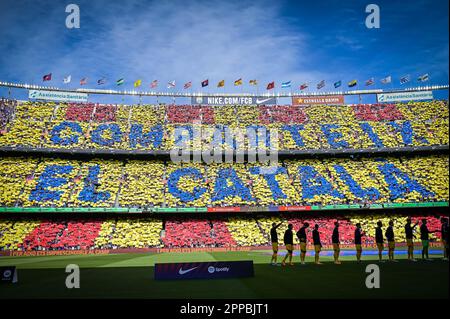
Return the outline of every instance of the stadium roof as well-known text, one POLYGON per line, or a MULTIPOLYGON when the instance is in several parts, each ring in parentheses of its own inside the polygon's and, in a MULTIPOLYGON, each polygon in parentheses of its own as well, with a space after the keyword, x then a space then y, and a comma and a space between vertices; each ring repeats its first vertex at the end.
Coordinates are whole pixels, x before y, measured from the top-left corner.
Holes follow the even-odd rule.
POLYGON ((221 96, 238 97, 236 96, 270 97, 284 97, 301 96, 348 95, 355 95, 374 94, 385 93, 408 92, 415 92, 433 90, 449 90, 449 84, 441 85, 420 86, 401 89, 389 89, 385 90, 381 89, 354 90, 342 91, 316 92, 271 92, 254 94, 252 93, 218 93, 196 92, 163 92, 149 91, 127 90, 120 91, 118 90, 109 90, 81 88, 77 89, 63 89, 56 87, 43 86, 31 84, 21 83, 4 82, 0 81, 0 86, 3 87, 25 89, 43 90, 93 94, 121 95, 142 96, 147 96, 164 97, 162 96, 175 97, 221 96))

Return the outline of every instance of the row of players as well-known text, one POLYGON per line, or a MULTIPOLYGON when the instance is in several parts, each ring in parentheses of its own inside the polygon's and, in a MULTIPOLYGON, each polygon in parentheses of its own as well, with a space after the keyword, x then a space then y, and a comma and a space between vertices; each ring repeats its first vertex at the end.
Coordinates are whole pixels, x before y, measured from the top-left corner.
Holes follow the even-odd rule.
MULTIPOLYGON (((441 232, 444 255, 444 259, 448 261, 449 251, 449 223, 448 218, 441 217, 441 230, 429 230, 427 226, 427 220, 422 218, 420 229, 420 237, 422 244, 422 259, 429 260, 429 247, 430 233, 437 232, 441 232)), ((281 265, 285 266, 288 259, 289 265, 293 265, 292 261, 294 246, 293 224, 289 224, 283 239, 287 252, 282 261, 281 265)), ((407 245, 408 260, 415 261, 414 256, 414 228, 418 226, 419 222, 412 225, 412 219, 408 218, 404 228, 407 245)), ((307 251, 307 231, 310 225, 306 221, 301 228, 297 231, 296 235, 300 243, 300 256, 301 264, 305 264, 305 259, 307 251)), ((395 244, 394 221, 391 220, 385 232, 385 236, 388 244, 388 253, 389 261, 395 261, 394 256, 395 244)), ((340 251, 339 222, 335 221, 331 238, 334 252, 334 264, 341 264, 339 259, 340 251)), ((277 223, 273 223, 270 232, 273 252, 271 260, 271 265, 277 265, 278 247, 278 238, 277 229, 283 222, 277 223)), ((321 265, 320 254, 322 247, 320 236, 319 225, 315 224, 312 233, 313 242, 315 253, 315 264, 321 265)), ((357 222, 354 236, 354 240, 357 262, 361 262, 362 248, 362 237, 366 235, 361 228, 361 224, 357 222)), ((382 254, 384 247, 383 225, 381 221, 378 221, 375 236, 378 253, 379 261, 382 262, 382 254)))

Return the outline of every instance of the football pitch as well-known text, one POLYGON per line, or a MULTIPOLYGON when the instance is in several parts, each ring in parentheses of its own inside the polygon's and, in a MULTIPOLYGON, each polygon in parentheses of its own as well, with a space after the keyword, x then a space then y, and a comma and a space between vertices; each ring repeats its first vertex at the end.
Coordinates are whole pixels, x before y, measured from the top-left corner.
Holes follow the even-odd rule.
POLYGON ((440 250, 433 250, 432 261, 422 261, 412 262, 405 260, 404 251, 398 251, 396 263, 376 263, 377 256, 374 251, 366 251, 362 263, 356 263, 353 254, 348 251, 342 251, 342 265, 333 265, 331 252, 326 251, 321 258, 323 265, 313 265, 313 256, 307 255, 307 265, 300 265, 298 253, 294 257, 295 265, 282 267, 269 265, 271 251, 256 250, 244 252, 210 252, 96 255, 25 257, 0 257, 0 266, 17 266, 19 283, 12 284, 0 283, 0 298, 182 298, 239 298, 297 298, 301 299, 316 298, 334 298, 338 299, 357 298, 449 298, 448 276, 449 272, 448 262, 441 260, 440 250), (154 264, 168 262, 228 261, 235 260, 254 260, 255 277, 232 279, 159 281, 154 280, 154 264), (380 266, 381 287, 377 289, 368 289, 365 284, 366 278, 369 274, 365 272, 366 266, 374 262, 380 266), (65 282, 67 275, 64 268, 69 264, 77 264, 80 268, 80 289, 66 289, 65 282))

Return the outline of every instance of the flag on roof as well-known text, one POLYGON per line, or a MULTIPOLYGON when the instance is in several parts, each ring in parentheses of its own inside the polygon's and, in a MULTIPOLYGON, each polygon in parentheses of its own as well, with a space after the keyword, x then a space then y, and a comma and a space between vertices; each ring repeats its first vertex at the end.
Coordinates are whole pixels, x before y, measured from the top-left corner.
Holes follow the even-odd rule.
POLYGON ((353 80, 349 82, 348 81, 348 86, 351 87, 353 87, 357 85, 357 80, 353 80))
POLYGON ((225 83, 225 82, 226 81, 222 80, 218 82, 217 87, 224 87, 225 83))
POLYGON ((392 82, 392 77, 390 76, 388 76, 386 77, 382 79, 381 78, 381 83, 383 84, 387 84, 392 82))
POLYGON ((202 87, 205 87, 209 85, 209 82, 207 78, 206 80, 202 81, 201 84, 202 87))
POLYGON ((184 89, 187 89, 191 87, 192 86, 192 82, 191 81, 184 84, 184 89))
POLYGON ((158 80, 153 80, 150 85, 150 88, 154 88, 158 86, 158 80))
POLYGON ((424 82, 429 80, 429 75, 428 73, 423 75, 422 75, 418 77, 418 81, 420 82, 424 82))
POLYGON ((272 82, 268 83, 268 84, 266 89, 269 90, 273 89, 275 86, 275 82, 272 82))
POLYGON ((43 81, 50 81, 52 78, 52 73, 50 73, 43 76, 43 81))
POLYGON ((243 81, 242 83, 242 78, 239 79, 234 81, 234 85, 237 86, 242 85, 243 81))
POLYGON ((176 86, 175 81, 176 80, 172 80, 174 81, 168 82, 168 88, 167 86, 168 89, 172 88, 176 86))
POLYGON ((291 86, 291 81, 286 81, 288 82, 284 82, 281 84, 281 88, 290 88, 291 86))
POLYGON ((124 84, 124 80, 125 79, 121 78, 116 81, 116 85, 120 85, 124 84))
POLYGON ((80 85, 84 85, 87 84, 87 78, 82 78, 80 81, 80 85))
POLYGON ((371 79, 366 80, 365 84, 366 86, 370 86, 370 85, 374 84, 374 78, 369 78, 371 79))
POLYGON ((342 85, 342 81, 341 80, 334 83, 334 88, 337 88, 341 86, 342 85))
POLYGON ((139 79, 134 82, 134 87, 138 87, 141 86, 142 81, 140 80, 142 79, 139 79))
POLYGON ((400 84, 404 84, 408 82, 410 82, 410 75, 408 75, 410 74, 406 75, 400 78, 400 84))
POLYGON ((320 81, 317 85, 317 89, 320 89, 324 87, 325 85, 325 80, 320 81))
POLYGON ((106 83, 106 79, 104 78, 102 78, 98 80, 97 83, 98 85, 102 85, 106 83))
POLYGON ((251 85, 257 85, 258 84, 256 79, 252 79, 254 80, 250 80, 249 83, 251 85))
POLYGON ((64 77, 63 82, 65 84, 67 84, 71 82, 71 75, 66 76, 68 77, 64 77))
POLYGON ((300 85, 300 90, 304 90, 304 89, 308 88, 308 84, 307 83, 303 83, 305 84, 300 85))

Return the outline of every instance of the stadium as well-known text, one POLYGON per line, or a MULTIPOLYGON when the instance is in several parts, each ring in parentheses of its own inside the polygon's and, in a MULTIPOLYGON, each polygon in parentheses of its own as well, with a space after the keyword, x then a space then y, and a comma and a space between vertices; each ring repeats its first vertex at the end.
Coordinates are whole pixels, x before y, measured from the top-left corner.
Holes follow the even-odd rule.
MULTIPOLYGON (((33 82, 0 79, 0 266, 3 272, 0 299, 64 298, 106 298, 251 299, 448 298, 449 109, 448 100, 448 83, 431 84, 427 75, 414 80, 407 76, 399 79, 410 86, 388 86, 384 77, 372 90, 373 79, 355 88, 356 80, 348 82, 347 89, 322 85, 296 83, 290 92, 282 91, 292 82, 267 82, 238 78, 228 92, 190 91, 191 81, 178 90, 174 81, 158 86, 149 81, 151 90, 143 88, 140 79, 132 82, 133 88, 122 88, 124 80, 119 78, 115 86, 107 89, 97 88, 102 82, 71 87, 56 82, 54 71, 33 82), (367 265, 377 264, 382 274, 382 289, 367 289, 367 265), (81 289, 69 289, 66 279, 74 264, 81 272, 81 289), (234 263, 250 263, 250 274, 224 274, 234 263), (245 81, 248 92, 231 92, 245 81), (288 228, 293 230, 292 244, 287 241, 288 228), (301 232, 306 222, 308 226, 303 240, 301 232), (413 225, 410 236, 404 226, 413 225), (355 233, 362 233, 358 244, 355 233)), ((208 80, 203 80, 200 87, 209 87, 208 80)))

